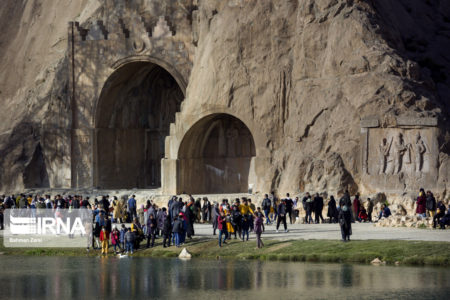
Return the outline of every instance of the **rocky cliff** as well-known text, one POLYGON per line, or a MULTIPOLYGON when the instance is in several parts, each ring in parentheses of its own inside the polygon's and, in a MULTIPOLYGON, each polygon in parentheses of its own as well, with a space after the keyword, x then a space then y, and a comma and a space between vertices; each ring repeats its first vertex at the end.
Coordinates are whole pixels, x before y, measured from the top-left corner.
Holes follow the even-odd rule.
MULTIPOLYGON (((266 192, 270 189, 285 191, 326 191, 335 193, 347 188, 369 194, 380 190, 362 182, 363 174, 361 163, 361 119, 368 117, 378 119, 381 128, 397 127, 397 117, 438 119, 437 190, 443 197, 448 188, 450 141, 449 129, 450 77, 450 5, 448 1, 390 0, 301 0, 279 1, 234 0, 226 1, 200 0, 191 2, 191 8, 196 12, 191 24, 194 28, 195 56, 180 116, 194 115, 200 110, 222 107, 238 114, 244 123, 252 123, 264 141, 269 162, 262 173, 258 192, 266 192)), ((55 145, 52 152, 43 146, 46 128, 62 128, 70 130, 71 116, 68 100, 68 58, 67 23, 74 20, 84 24, 95 18, 105 18, 119 7, 140 12, 158 6, 178 5, 179 1, 137 1, 134 5, 118 0, 107 2, 94 0, 72 1, 45 0, 4 0, 0 10, 0 59, 0 99, 2 108, 0 112, 0 163, 1 167, 0 190, 11 191, 34 186, 51 186, 62 176, 69 176, 59 166, 69 158, 57 155, 59 148, 69 147, 64 143, 55 145)), ((399 178, 404 193, 416 188, 399 178)))

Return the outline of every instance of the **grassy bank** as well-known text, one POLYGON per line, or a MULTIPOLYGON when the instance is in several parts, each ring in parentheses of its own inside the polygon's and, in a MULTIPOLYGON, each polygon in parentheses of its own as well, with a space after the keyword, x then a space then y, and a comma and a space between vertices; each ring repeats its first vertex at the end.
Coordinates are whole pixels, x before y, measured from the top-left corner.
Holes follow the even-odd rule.
MULTIPOLYGON (((364 241, 352 241, 348 243, 332 240, 290 240, 286 241, 270 240, 264 240, 265 246, 262 250, 256 248, 255 241, 245 242, 233 240, 223 247, 219 248, 216 240, 197 238, 185 245, 193 257, 213 259, 253 259, 277 261, 329 262, 342 263, 362 263, 367 264, 377 257, 389 264, 399 263, 403 265, 427 265, 450 266, 450 243, 445 242, 397 241, 374 240, 364 241)), ((93 250, 89 252, 81 248, 77 249, 27 248, 5 248, 1 239, 0 252, 4 255, 66 256, 100 256, 100 250, 93 250)), ((158 239, 158 244, 155 248, 138 250, 133 256, 144 257, 177 257, 182 248, 163 248, 158 239)))

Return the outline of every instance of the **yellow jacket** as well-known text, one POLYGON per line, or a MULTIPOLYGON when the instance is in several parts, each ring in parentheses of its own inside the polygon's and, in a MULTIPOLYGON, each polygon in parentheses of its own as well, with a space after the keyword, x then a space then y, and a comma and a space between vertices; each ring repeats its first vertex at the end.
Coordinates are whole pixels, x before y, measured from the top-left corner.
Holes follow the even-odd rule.
POLYGON ((242 215, 246 215, 250 211, 251 215, 252 214, 254 213, 252 209, 251 210, 250 206, 244 204, 240 204, 239 206, 239 210, 242 215))

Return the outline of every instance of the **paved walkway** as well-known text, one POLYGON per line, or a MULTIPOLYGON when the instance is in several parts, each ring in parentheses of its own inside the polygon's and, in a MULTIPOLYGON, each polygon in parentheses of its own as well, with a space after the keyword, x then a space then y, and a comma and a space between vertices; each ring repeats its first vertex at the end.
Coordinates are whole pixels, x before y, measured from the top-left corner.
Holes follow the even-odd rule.
MULTIPOLYGON (((405 240, 428 241, 443 241, 450 242, 450 230, 439 230, 406 228, 376 227, 372 224, 368 223, 353 223, 352 228, 353 234, 350 239, 359 240, 375 240, 379 239, 388 240, 405 240)), ((281 240, 294 239, 303 239, 307 240, 316 239, 325 239, 334 240, 342 238, 341 237, 339 224, 288 224, 289 233, 285 233, 283 229, 277 234, 274 225, 266 226, 266 230, 262 237, 266 238, 272 238, 281 240)), ((212 237, 212 226, 209 224, 195 224, 195 230, 196 236, 207 237, 212 237)), ((250 236, 254 239, 254 234, 250 236)), ((281 224, 280 229, 283 228, 281 224)))

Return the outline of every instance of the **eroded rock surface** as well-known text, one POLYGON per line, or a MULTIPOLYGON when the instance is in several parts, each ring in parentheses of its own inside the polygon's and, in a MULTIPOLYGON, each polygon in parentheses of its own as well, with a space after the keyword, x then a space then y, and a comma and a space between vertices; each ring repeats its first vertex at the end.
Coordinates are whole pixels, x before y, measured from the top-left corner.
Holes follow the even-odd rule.
MULTIPOLYGON (((67 25, 69 21, 78 21, 84 29, 99 20, 107 27, 123 15, 134 14, 155 17, 155 23, 145 23, 154 37, 168 36, 178 42, 181 38, 186 48, 193 49, 192 63, 184 100, 166 139, 163 169, 170 173, 162 174, 162 184, 168 193, 181 192, 179 174, 188 174, 176 163, 183 138, 196 122, 212 114, 230 114, 242 121, 251 132, 257 150, 245 178, 232 175, 240 180, 235 186, 251 185, 253 192, 265 193, 271 189, 281 192, 315 191, 335 194, 345 189, 366 194, 385 191, 399 199, 422 185, 435 191, 443 199, 449 187, 449 131, 450 59, 448 49, 450 45, 450 6, 447 1, 389 0, 375 1, 329 0, 267 1, 245 0, 222 1, 162 1, 157 5, 152 2, 138 1, 132 4, 122 0, 105 2, 96 0, 68 1, 45 0, 25 1, 20 5, 14 0, 4 0, 0 9, 0 58, 1 135, 0 139, 1 191, 14 191, 37 186, 54 188, 74 185, 74 169, 85 168, 87 178, 81 183, 94 185, 95 159, 89 159, 94 151, 74 148, 73 133, 86 125, 85 131, 95 130, 94 124, 72 124, 74 108, 70 100, 70 54, 67 25), (379 148, 368 139, 368 174, 364 167, 361 119, 375 120, 382 137, 388 130, 401 131, 428 129, 433 158, 431 177, 410 174, 406 167, 391 182, 390 176, 373 178, 370 155, 379 148), (75 149, 84 159, 82 164, 76 164, 71 154, 75 149), (168 20, 186 20, 182 23, 163 21, 168 20), (403 120, 416 120, 413 126, 403 120), (424 124, 423 119, 438 121, 424 124), (154 27, 157 21, 166 25, 154 27)), ((133 45, 136 51, 144 48, 138 40, 133 45)), ((85 141, 90 148, 92 143, 93 138, 85 141)), ((237 174, 231 170, 218 174, 237 174)), ((99 39, 103 33, 97 26, 99 39)))

